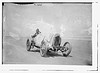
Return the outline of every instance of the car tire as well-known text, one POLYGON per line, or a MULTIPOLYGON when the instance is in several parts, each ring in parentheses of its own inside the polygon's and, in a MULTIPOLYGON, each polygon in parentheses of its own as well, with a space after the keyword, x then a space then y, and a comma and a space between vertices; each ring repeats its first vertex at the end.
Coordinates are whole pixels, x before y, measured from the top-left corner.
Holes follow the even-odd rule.
POLYGON ((40 49, 40 55, 43 57, 45 57, 47 53, 47 49, 45 44, 42 44, 41 48, 40 49))
POLYGON ((30 51, 31 47, 31 41, 30 43, 29 39, 27 39, 26 45, 27 49, 26 47, 27 51, 30 51))
POLYGON ((63 53, 62 51, 63 56, 67 56, 71 53, 72 49, 72 47, 69 42, 65 42, 63 46, 63 53))

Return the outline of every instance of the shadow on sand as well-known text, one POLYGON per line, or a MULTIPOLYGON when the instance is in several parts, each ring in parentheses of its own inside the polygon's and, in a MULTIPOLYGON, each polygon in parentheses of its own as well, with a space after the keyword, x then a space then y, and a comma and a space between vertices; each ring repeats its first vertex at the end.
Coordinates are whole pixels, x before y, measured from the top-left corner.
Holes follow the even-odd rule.
MULTIPOLYGON (((60 52, 60 54, 56 52, 47 52, 46 56, 44 57, 73 57, 71 55, 65 56, 63 56, 60 52)), ((31 50, 28 52, 39 52, 40 54, 40 50, 38 49, 36 50, 31 50)))

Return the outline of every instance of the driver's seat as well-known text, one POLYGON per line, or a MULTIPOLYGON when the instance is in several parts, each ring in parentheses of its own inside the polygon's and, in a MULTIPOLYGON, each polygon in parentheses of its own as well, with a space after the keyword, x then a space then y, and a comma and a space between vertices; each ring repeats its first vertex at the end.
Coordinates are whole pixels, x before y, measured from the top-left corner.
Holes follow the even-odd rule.
POLYGON ((56 50, 59 48, 60 48, 61 40, 60 33, 59 35, 58 33, 54 35, 52 45, 55 51, 56 50))

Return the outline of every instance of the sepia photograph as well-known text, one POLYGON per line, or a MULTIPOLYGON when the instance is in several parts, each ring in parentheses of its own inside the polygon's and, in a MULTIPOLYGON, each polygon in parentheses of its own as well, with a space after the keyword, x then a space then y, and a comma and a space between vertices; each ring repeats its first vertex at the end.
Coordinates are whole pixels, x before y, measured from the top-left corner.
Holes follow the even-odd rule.
POLYGON ((77 3, 59 2, 3 2, 2 5, 2 39, 2 64, 16 64, 41 65, 69 65, 88 66, 92 66, 92 4, 91 2, 81 3, 77 3))

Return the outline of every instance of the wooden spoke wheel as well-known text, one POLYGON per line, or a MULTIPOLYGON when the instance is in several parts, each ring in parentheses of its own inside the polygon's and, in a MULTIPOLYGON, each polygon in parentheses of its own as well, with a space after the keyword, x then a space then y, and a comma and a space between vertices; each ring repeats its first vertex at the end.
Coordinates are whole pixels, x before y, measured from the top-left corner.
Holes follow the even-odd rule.
POLYGON ((40 55, 43 57, 45 57, 47 53, 47 51, 46 44, 44 43, 42 43, 42 45, 40 49, 40 55))
POLYGON ((72 49, 72 47, 69 42, 65 42, 65 44, 63 46, 63 52, 62 50, 63 56, 67 56, 71 53, 72 49))
POLYGON ((29 39, 27 39, 26 45, 27 49, 26 47, 27 51, 30 51, 31 47, 31 41, 30 43, 29 39))

